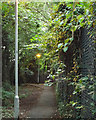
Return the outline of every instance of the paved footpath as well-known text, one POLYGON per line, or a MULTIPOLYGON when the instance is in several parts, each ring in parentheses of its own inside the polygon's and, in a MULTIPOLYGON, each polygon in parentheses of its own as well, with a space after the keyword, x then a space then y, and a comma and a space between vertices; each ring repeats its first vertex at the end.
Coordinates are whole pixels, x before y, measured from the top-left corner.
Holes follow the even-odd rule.
POLYGON ((56 106, 56 99, 55 92, 53 88, 53 87, 44 86, 44 90, 42 91, 41 95, 38 100, 36 104, 34 105, 33 106, 29 114, 29 118, 50 118, 54 116, 56 112, 57 107, 56 106))

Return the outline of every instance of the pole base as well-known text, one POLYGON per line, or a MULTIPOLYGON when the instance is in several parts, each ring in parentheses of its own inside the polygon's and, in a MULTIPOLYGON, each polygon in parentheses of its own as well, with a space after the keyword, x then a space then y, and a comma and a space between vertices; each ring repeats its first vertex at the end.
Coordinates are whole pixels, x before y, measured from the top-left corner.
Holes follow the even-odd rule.
POLYGON ((15 96, 14 101, 14 118, 17 119, 18 119, 19 115, 19 97, 17 96, 15 96))

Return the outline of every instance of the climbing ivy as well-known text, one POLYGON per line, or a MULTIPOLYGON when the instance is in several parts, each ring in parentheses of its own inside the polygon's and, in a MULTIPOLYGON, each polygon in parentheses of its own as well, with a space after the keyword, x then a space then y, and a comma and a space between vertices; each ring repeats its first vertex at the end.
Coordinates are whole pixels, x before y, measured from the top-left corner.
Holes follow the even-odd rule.
MULTIPOLYGON (((54 4, 52 10, 53 8, 53 12, 51 14, 50 20, 49 24, 46 24, 47 29, 42 37, 43 42, 42 47, 48 48, 47 49, 44 54, 45 56, 43 60, 44 61, 46 61, 47 66, 50 66, 50 74, 48 78, 53 79, 57 79, 57 75, 58 77, 63 74, 62 78, 63 80, 67 80, 69 82, 69 86, 73 86, 74 89, 68 97, 68 99, 70 99, 70 103, 63 105, 60 104, 60 106, 63 106, 62 109, 64 109, 64 105, 65 106, 71 106, 72 110, 73 109, 75 108, 77 112, 77 117, 80 118, 80 111, 84 109, 85 106, 82 105, 78 95, 79 97, 83 90, 84 91, 86 87, 89 87, 89 93, 87 94, 91 94, 91 97, 94 98, 93 89, 94 91, 94 84, 89 85, 91 84, 87 81, 90 79, 90 76, 81 77, 83 76, 80 74, 79 73, 79 57, 78 55, 78 60, 75 54, 73 57, 72 64, 73 65, 71 69, 67 74, 63 71, 66 70, 67 65, 64 65, 64 69, 63 67, 59 67, 63 64, 61 63, 65 64, 64 57, 63 56, 68 53, 66 52, 70 49, 69 48, 74 41, 74 33, 79 30, 83 28, 89 29, 91 27, 94 29, 92 30, 90 36, 94 36, 95 30, 94 30, 96 23, 96 18, 93 17, 95 16, 93 7, 95 3, 91 2, 74 2, 76 3, 68 2, 64 2, 62 3, 54 4), (75 101, 74 102, 71 98, 73 96, 77 97, 78 99, 75 101)), ((91 108, 90 108, 92 113, 96 113, 95 112, 92 107, 93 103, 91 103, 91 108)), ((77 52, 79 52, 78 49, 77 52)), ((92 78, 91 78, 92 80, 94 79, 92 78)), ((63 110, 64 113, 65 115, 65 113, 63 110)))

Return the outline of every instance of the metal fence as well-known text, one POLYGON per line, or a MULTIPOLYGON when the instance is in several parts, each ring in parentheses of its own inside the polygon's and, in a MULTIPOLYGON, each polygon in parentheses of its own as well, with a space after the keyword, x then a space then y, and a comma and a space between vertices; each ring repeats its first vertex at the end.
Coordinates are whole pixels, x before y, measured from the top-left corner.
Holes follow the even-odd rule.
MULTIPOLYGON (((88 81, 91 86, 91 83, 94 87, 94 98, 91 97, 93 96, 89 94, 90 91, 88 87, 87 86, 83 92, 82 92, 80 96, 76 96, 70 97, 70 96, 72 93, 74 89, 74 87, 72 86, 68 86, 69 82, 65 81, 60 78, 59 79, 57 85, 58 83, 58 90, 60 94, 61 95, 59 95, 62 101, 67 101, 67 103, 72 100, 75 100, 79 98, 82 106, 83 104, 85 107, 85 109, 81 110, 81 114, 82 118, 93 118, 94 116, 94 114, 92 114, 92 109, 95 108, 96 108, 96 88, 95 84, 96 80, 95 82, 96 70, 96 43, 94 43, 94 40, 90 34, 88 36, 88 32, 91 32, 92 28, 88 30, 84 28, 84 29, 81 30, 81 35, 79 37, 80 41, 79 39, 80 46, 76 46, 78 47, 79 50, 80 48, 80 53, 79 53, 81 57, 79 58, 80 64, 80 72, 82 75, 83 76, 89 75, 89 77, 88 81), (92 78, 94 79, 91 79, 92 78)), ((70 59, 70 56, 69 57, 70 59)))

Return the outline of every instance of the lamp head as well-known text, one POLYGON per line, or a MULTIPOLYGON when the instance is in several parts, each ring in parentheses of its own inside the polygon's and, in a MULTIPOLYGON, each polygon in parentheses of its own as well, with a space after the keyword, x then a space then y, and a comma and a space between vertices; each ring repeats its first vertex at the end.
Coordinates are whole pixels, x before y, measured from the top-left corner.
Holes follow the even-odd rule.
POLYGON ((37 58, 40 58, 41 56, 40 52, 39 54, 38 52, 36 55, 37 58))

